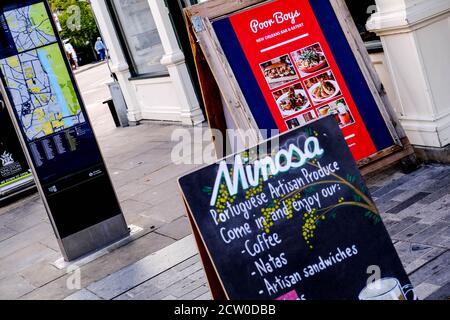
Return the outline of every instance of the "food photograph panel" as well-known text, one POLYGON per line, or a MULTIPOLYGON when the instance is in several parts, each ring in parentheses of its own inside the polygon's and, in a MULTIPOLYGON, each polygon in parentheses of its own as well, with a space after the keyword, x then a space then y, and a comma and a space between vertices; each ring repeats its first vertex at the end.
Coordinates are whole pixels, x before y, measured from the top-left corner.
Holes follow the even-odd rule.
POLYGON ((341 92, 340 88, 331 70, 320 74, 304 81, 305 85, 310 96, 313 101, 313 103, 317 105, 329 101, 334 98, 340 96, 341 92))
POLYGON ((296 117, 288 120, 286 120, 286 124, 289 130, 291 130, 304 125, 316 119, 317 119, 316 113, 312 110, 311 110, 296 117))
POLYGON ((328 67, 329 65, 324 53, 319 43, 317 43, 312 45, 291 53, 295 65, 297 69, 302 77, 306 77, 310 75, 328 67))
POLYGON ((272 93, 276 102, 281 114, 285 118, 294 115, 311 107, 311 104, 308 99, 304 89, 301 83, 297 83, 290 86, 279 90, 272 93))
POLYGON ((355 121, 344 98, 342 98, 323 106, 318 108, 317 111, 320 117, 324 117, 328 115, 333 114, 337 122, 341 128, 348 126, 354 123, 355 121))
POLYGON ((291 60, 287 54, 282 56, 260 64, 261 71, 262 71, 267 82, 271 90, 282 86, 299 79, 299 77, 291 60))

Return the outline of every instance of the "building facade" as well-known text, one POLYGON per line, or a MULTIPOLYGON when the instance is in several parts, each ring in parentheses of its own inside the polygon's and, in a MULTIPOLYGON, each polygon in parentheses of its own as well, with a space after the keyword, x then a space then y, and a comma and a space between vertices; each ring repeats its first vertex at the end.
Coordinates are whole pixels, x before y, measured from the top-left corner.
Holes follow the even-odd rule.
MULTIPOLYGON (((450 0, 344 0, 347 5, 369 53, 373 64, 383 84, 387 94, 411 142, 423 158, 450 163, 450 91, 446 87, 450 80, 450 0)), ((193 0, 96 0, 92 5, 111 58, 112 70, 117 76, 128 106, 128 118, 131 123, 138 123, 142 120, 156 120, 177 121, 186 124, 198 124, 204 120, 201 105, 201 96, 182 14, 182 8, 203 1, 193 0)))
POLYGON ((203 122, 204 118, 199 97, 199 93, 195 91, 192 70, 188 69, 185 56, 180 44, 179 38, 172 23, 168 8, 164 0, 99 0, 90 1, 110 57, 112 72, 116 75, 128 107, 128 119, 131 124, 136 124, 143 120, 157 120, 174 121, 189 125, 195 125, 203 122))

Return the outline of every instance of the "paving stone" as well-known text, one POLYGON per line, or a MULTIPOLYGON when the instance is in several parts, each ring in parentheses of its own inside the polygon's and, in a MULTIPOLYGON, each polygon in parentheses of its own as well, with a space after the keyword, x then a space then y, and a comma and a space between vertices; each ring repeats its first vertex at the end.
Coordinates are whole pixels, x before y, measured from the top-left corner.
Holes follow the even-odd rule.
POLYGON ((429 223, 433 223, 446 217, 447 217, 450 211, 450 193, 440 199, 428 205, 424 205, 419 209, 422 213, 422 222, 429 223))
POLYGON ((414 288, 416 293, 416 294, 420 300, 423 300, 429 297, 433 292, 437 291, 440 287, 435 285, 424 282, 414 288))
POLYGON ((17 232, 6 227, 0 227, 0 242, 9 238, 17 234, 17 232))
POLYGON ((177 181, 169 181, 164 183, 157 186, 152 187, 142 193, 135 196, 131 199, 135 200, 155 206, 163 202, 171 202, 173 198, 181 199, 181 197, 177 181))
MULTIPOLYGON (((429 227, 420 232, 421 231, 418 232, 413 236, 409 238, 410 241, 415 242, 421 242, 421 243, 444 230, 449 227, 450 224, 445 222, 440 222, 438 221, 429 227)), ((411 228, 413 227, 411 227, 404 231, 405 232, 411 228)))
POLYGON ((194 300, 198 300, 202 301, 203 299, 203 301, 212 300, 212 296, 210 292, 208 290, 208 292, 194 299, 194 300))
POLYGON ((177 180, 181 176, 199 167, 198 165, 191 165, 173 164, 162 168, 142 178, 142 182, 147 185, 152 186, 156 186, 161 184, 170 180, 177 180))
POLYGON ((400 204, 395 207, 388 210, 387 212, 391 214, 395 214, 400 212, 406 209, 415 203, 428 196, 431 193, 422 192, 420 192, 400 203, 400 204))
POLYGON ((438 234, 424 241, 424 243, 430 245, 438 247, 443 247, 449 249, 450 249, 450 238, 442 236, 443 235, 438 234))
POLYGON ((440 177, 439 178, 436 182, 435 184, 431 184, 426 190, 430 192, 434 192, 438 191, 443 188, 448 188, 448 186, 450 183, 450 173, 447 173, 447 174, 440 177))
POLYGON ((400 202, 394 200, 390 200, 385 202, 376 201, 376 205, 378 209, 381 213, 385 213, 391 209, 401 204, 400 203, 400 202))
POLYGON ((139 261, 126 267, 119 271, 105 278, 95 282, 88 286, 87 289, 104 299, 111 299, 120 295, 134 287, 135 287, 162 272, 168 268, 191 257, 197 253, 197 249, 194 242, 193 236, 190 236, 165 248, 158 252, 146 257, 139 261))
MULTIPOLYGON (((81 284, 82 288, 86 287, 97 280, 102 279, 141 259, 150 255, 156 251, 163 249, 174 242, 174 240, 151 232, 138 238, 124 246, 112 250, 106 255, 102 256, 87 264, 81 267, 81 284)), ((33 291, 22 298, 32 300, 40 299, 49 300, 61 300, 79 290, 68 289, 67 284, 68 274, 33 291)))
POLYGON ((425 299, 427 300, 450 300, 450 283, 448 283, 435 291, 430 295, 425 299))
POLYGON ((15 230, 17 232, 22 232, 33 227, 42 222, 47 221, 48 221, 48 218, 38 213, 33 213, 26 216, 16 220, 13 222, 8 224, 8 228, 15 230))
POLYGON ((191 277, 187 277, 172 285, 166 289, 164 290, 166 291, 171 295, 173 295, 179 298, 206 284, 206 280, 204 277, 200 279, 195 280, 190 278, 191 277))
POLYGON ((430 246, 417 244, 414 245, 408 242, 402 241, 398 241, 395 245, 396 250, 402 262, 405 267, 417 259, 429 252, 433 250, 434 248, 430 246))
POLYGON ((417 170, 411 174, 409 175, 404 175, 386 184, 381 188, 375 192, 374 192, 373 196, 376 197, 380 197, 385 194, 412 180, 412 179, 430 169, 425 167, 424 167, 417 170))
POLYGON ((178 298, 181 300, 194 300, 209 292, 209 288, 207 284, 206 283, 201 286, 190 292, 178 298))
POLYGON ((59 253, 43 245, 38 243, 33 244, 25 247, 13 252, 0 260, 0 264, 2 267, 0 270, 0 279, 9 276, 18 272, 28 267, 43 261, 51 261, 59 256, 59 253))
POLYGON ((198 258, 198 254, 192 257, 170 269, 167 270, 153 278, 132 289, 116 298, 119 300, 127 300, 131 299, 144 300, 148 299, 152 300, 160 298, 172 293, 163 290, 165 290, 174 284, 189 276, 197 271, 202 270, 202 266, 198 258))
POLYGON ((86 289, 81 289, 81 290, 65 298, 64 300, 103 300, 90 291, 86 289))
POLYGON ((437 285, 441 285, 445 284, 450 283, 450 265, 449 260, 446 266, 440 270, 434 273, 433 272, 433 277, 428 279, 427 282, 437 285))
POLYGON ((192 230, 189 222, 187 217, 182 217, 170 223, 166 224, 157 230, 156 232, 172 238, 176 240, 179 240, 187 236, 192 233, 192 230))
POLYGON ((432 283, 430 284, 435 284, 433 280, 435 275, 439 273, 442 270, 447 268, 450 264, 450 251, 445 251, 444 253, 428 263, 427 264, 410 275, 410 279, 412 283, 416 286, 423 282, 432 283))
POLYGON ((14 252, 21 249, 31 245, 40 240, 46 237, 47 235, 52 233, 51 225, 45 222, 42 222, 24 232, 19 233, 12 237, 0 242, 0 259, 1 259, 10 255, 14 252))
POLYGON ((407 263, 406 259, 401 261, 405 264, 405 271, 409 274, 413 273, 426 264, 442 254, 442 253, 446 251, 446 249, 442 248, 436 248, 432 247, 431 250, 426 250, 424 255, 419 256, 420 252, 416 252, 419 254, 415 255, 420 257, 415 260, 407 263))
POLYGON ((391 237, 395 236, 397 233, 401 232, 412 225, 420 220, 421 219, 419 219, 415 217, 407 217, 397 224, 394 225, 389 229, 388 230, 391 237))
POLYGON ((16 299, 34 290, 36 288, 33 286, 24 279, 18 275, 14 275, 0 280, 0 300, 9 300, 16 299))
POLYGON ((64 275, 67 272, 63 269, 58 269, 49 263, 49 261, 42 261, 44 262, 35 263, 24 269, 19 272, 20 276, 21 276, 36 288, 40 287, 64 275))
POLYGON ((395 225, 399 223, 400 221, 387 218, 383 217, 383 223, 388 230, 394 226, 395 225))
POLYGON ((165 223, 169 223, 178 219, 186 215, 186 209, 181 198, 182 197, 176 197, 168 201, 163 202, 157 205, 153 206, 150 212, 142 215, 147 217, 151 217, 152 219, 156 219, 165 223))
POLYGON ((394 239, 401 240, 406 241, 404 240, 409 240, 416 235, 421 232, 429 228, 431 226, 428 224, 416 223, 401 232, 393 236, 394 239))
POLYGON ((445 196, 449 194, 449 192, 448 187, 445 187, 433 192, 428 196, 419 201, 419 203, 424 204, 432 204, 432 203, 441 199, 445 196))

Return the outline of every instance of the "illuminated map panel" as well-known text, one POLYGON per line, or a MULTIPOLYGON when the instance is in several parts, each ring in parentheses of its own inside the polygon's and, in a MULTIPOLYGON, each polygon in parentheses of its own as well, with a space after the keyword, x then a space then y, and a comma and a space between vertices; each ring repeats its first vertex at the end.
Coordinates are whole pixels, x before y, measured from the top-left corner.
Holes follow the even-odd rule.
POLYGON ((84 117, 73 86, 57 43, 0 60, 0 67, 12 96, 15 108, 19 116, 24 131, 29 141, 35 140, 85 122, 84 117))
POLYGON ((44 3, 39 3, 5 12, 6 21, 16 45, 18 52, 21 52, 39 47, 51 43, 56 42, 57 40, 47 13, 44 3))

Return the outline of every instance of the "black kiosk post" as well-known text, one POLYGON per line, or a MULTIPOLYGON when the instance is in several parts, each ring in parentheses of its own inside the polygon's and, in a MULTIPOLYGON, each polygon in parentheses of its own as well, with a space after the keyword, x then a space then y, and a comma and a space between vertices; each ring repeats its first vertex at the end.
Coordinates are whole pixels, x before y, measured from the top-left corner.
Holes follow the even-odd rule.
POLYGON ((1 79, 0 88, 36 179, 36 183, 45 205, 64 258, 69 261, 77 258, 127 236, 129 232, 117 198, 76 83, 64 53, 64 49, 58 34, 47 2, 38 0, 16 1, 2 1, 0 8, 0 63, 1 79))

